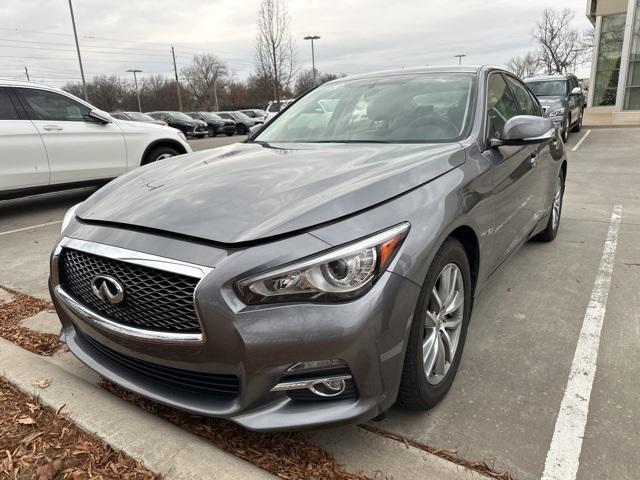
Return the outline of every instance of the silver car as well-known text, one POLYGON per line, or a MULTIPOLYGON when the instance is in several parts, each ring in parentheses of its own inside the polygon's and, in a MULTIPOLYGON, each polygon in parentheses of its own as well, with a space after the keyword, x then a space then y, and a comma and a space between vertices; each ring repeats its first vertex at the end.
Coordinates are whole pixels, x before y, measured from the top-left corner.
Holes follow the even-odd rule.
POLYGON ((51 260, 50 293, 62 323, 62 339, 78 358, 107 379, 148 398, 197 414, 224 417, 253 430, 289 429, 366 420, 380 415, 395 403, 419 411, 435 406, 449 391, 460 363, 474 301, 498 267, 531 238, 551 242, 558 232, 567 167, 565 152, 551 121, 543 117, 539 103, 519 79, 504 71, 484 66, 401 70, 349 77, 330 82, 306 94, 245 142, 150 165, 120 177, 68 212, 51 260))

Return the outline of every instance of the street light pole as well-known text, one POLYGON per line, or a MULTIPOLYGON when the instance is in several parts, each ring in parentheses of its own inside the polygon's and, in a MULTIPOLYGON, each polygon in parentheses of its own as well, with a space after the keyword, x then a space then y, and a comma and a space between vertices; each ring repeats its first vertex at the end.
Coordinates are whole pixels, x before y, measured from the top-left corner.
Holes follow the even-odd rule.
POLYGON ((314 47, 314 41, 319 39, 322 37, 315 35, 311 36, 307 36, 303 38, 306 40, 310 40, 311 42, 312 58, 312 71, 314 86, 316 82, 315 56, 314 47))
POLYGON ((77 34, 76 25, 73 10, 72 4, 72 0, 68 0, 72 22, 73 29, 78 58, 83 87, 84 99, 86 101, 88 101, 88 97, 87 93, 85 77, 83 67, 79 45, 77 34))
POLYGON ((458 58, 459 62, 458 64, 461 65, 462 63, 462 58, 468 56, 465 54, 457 54, 459 55, 454 55, 455 58, 458 58))
POLYGON ((137 73, 141 73, 142 71, 143 70, 135 69, 130 69, 126 72, 133 73, 134 77, 134 82, 136 91, 139 110, 142 113, 141 103, 138 86, 137 79, 137 73))

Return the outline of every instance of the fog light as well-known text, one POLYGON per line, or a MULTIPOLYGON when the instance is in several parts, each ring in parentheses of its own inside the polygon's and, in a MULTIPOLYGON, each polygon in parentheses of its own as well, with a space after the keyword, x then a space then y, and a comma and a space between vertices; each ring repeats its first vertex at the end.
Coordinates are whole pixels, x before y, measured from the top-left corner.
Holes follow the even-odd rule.
POLYGON ((308 389, 315 394, 322 397, 330 397, 337 396, 341 394, 345 391, 346 387, 345 379, 341 378, 337 378, 333 379, 328 379, 319 381, 313 384, 308 389))

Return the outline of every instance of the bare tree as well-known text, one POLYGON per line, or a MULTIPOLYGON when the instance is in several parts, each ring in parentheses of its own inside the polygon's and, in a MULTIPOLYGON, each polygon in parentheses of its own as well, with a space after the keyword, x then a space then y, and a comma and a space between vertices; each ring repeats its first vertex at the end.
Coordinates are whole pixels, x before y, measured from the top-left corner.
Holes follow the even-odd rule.
POLYGON ((531 77, 537 74, 540 67, 540 63, 538 57, 532 52, 528 52, 523 56, 511 58, 507 64, 507 68, 517 76, 521 78, 531 77))
POLYGON ((257 76, 271 79, 274 98, 279 103, 282 89, 288 89, 295 74, 296 65, 295 44, 289 30, 290 19, 285 6, 282 0, 261 0, 260 8, 258 13, 257 22, 258 33, 256 38, 255 53, 257 76))
POLYGON ((229 76, 228 68, 226 64, 214 55, 206 53, 195 55, 191 66, 182 69, 181 73, 192 101, 191 102, 194 108, 202 108, 219 110, 218 93, 218 88, 222 87, 229 76))
POLYGON ((314 79, 313 70, 306 70, 301 72, 297 77, 295 84, 294 92, 296 96, 303 94, 315 87, 324 83, 340 78, 340 75, 334 74, 319 74, 316 68, 315 81, 314 79))
POLYGON ((538 58, 540 63, 544 68, 547 74, 558 74, 567 73, 570 68, 578 63, 585 55, 582 36, 579 31, 571 26, 575 14, 569 9, 558 10, 545 9, 541 18, 536 25, 533 36, 539 46, 538 58))

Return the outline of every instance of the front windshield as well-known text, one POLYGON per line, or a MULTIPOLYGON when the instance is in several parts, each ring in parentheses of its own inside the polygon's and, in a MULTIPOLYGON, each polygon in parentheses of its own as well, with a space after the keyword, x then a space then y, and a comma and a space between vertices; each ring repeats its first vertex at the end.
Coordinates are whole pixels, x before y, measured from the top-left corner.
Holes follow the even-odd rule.
POLYGON ((548 96, 562 96, 566 95, 567 91, 567 84, 566 80, 558 80, 554 81, 538 81, 526 82, 528 87, 535 95, 539 97, 548 96))
POLYGON ((128 115, 129 116, 131 120, 136 121, 145 122, 154 121, 154 119, 150 116, 142 113, 134 112, 129 112, 128 115))
POLYGON ((443 142, 456 140, 463 134, 468 120, 473 98, 474 74, 409 74, 349 80, 324 85, 307 94, 265 127, 254 140, 272 143, 373 142, 396 143, 443 142))
POLYGON ((193 122, 193 118, 192 118, 185 114, 181 112, 168 112, 169 115, 175 120, 193 122))
POLYGON ((249 121, 250 119, 248 116, 241 112, 232 112, 234 113, 230 114, 238 120, 243 121, 249 121))

